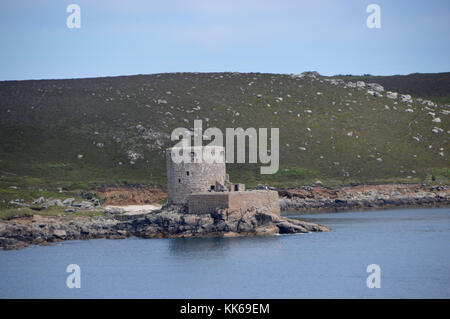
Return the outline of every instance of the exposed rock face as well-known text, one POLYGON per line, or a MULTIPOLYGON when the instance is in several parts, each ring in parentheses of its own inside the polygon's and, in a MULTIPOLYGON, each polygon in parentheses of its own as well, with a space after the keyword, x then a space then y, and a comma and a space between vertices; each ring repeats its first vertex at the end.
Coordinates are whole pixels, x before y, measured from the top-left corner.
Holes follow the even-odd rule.
POLYGON ((200 237, 207 236, 233 237, 238 236, 257 236, 277 234, 300 233, 305 233, 313 231, 330 231, 328 227, 278 216, 267 211, 251 209, 241 212, 222 209, 210 214, 199 215, 187 214, 184 207, 176 206, 168 206, 158 211, 135 216, 118 215, 109 217, 67 217, 53 218, 36 215, 32 217, 0 222, 0 246, 6 249, 19 249, 32 244, 46 244, 63 240, 102 238, 118 239, 133 236, 147 238, 200 237))
POLYGON ((279 190, 280 200, 280 206, 282 210, 319 211, 328 211, 359 210, 377 208, 402 207, 433 206, 446 206, 450 205, 450 188, 446 186, 429 186, 418 184, 400 185, 402 184, 394 184, 390 185, 361 185, 350 187, 346 187, 335 190, 328 188, 316 186, 314 187, 303 187, 295 189, 279 190))
POLYGON ((391 99, 397 99, 398 95, 398 93, 396 92, 392 92, 388 91, 386 94, 386 98, 387 97, 391 99))
POLYGON ((379 84, 375 83, 369 83, 368 86, 369 87, 378 92, 382 92, 384 91, 384 87, 379 84))
POLYGON ((67 198, 63 200, 59 199, 52 199, 50 198, 46 200, 44 197, 40 197, 32 202, 30 205, 23 203, 17 203, 18 205, 21 204, 20 206, 30 207, 32 209, 38 211, 51 207, 55 206, 64 207, 68 207, 67 211, 74 212, 76 207, 82 210, 97 210, 101 208, 100 200, 94 198, 88 201, 89 200, 84 200, 80 202, 76 202, 74 198, 67 198))

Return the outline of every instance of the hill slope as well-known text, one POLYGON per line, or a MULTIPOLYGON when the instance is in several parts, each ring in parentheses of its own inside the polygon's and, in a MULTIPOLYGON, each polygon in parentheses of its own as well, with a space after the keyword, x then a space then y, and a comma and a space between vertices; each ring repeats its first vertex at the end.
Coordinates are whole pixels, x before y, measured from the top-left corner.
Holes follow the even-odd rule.
MULTIPOLYGON (((264 176, 259 174, 259 165, 229 164, 228 168, 232 180, 245 182, 254 185, 261 182, 279 186, 292 186, 311 183, 319 179, 325 184, 347 184, 353 182, 386 182, 430 180, 432 176, 439 181, 447 182, 449 177, 449 163, 447 155, 449 132, 449 106, 439 106, 421 99, 390 95, 376 86, 350 83, 354 78, 323 77, 314 72, 297 75, 246 73, 177 73, 84 79, 0 82, 0 172, 4 198, 14 193, 9 186, 36 187, 42 185, 53 187, 82 188, 101 183, 148 183, 165 184, 164 149, 174 144, 168 137, 175 127, 192 128, 194 119, 203 119, 203 128, 217 127, 223 130, 228 127, 280 127, 280 170, 276 175, 264 176)), ((450 94, 448 83, 450 77, 448 73, 437 75, 438 93, 422 91, 404 93, 432 95, 448 98, 450 94)), ((402 79, 391 79, 394 84, 389 84, 389 79, 370 77, 368 83, 377 81, 387 86, 402 88, 402 79)))
POLYGON ((405 94, 410 94, 414 97, 420 98, 425 98, 439 104, 450 104, 450 98, 449 94, 450 86, 450 72, 446 72, 444 73, 415 73, 407 75, 381 76, 349 76, 341 77, 346 80, 373 82, 378 83, 389 90, 405 94))

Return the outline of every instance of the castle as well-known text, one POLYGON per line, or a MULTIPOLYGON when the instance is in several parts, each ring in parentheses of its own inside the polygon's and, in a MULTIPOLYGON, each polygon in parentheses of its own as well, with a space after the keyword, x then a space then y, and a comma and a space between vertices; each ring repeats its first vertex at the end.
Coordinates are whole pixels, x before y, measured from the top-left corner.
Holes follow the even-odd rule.
POLYGON ((268 190, 245 191, 245 185, 240 183, 234 184, 230 182, 228 174, 226 174, 225 153, 224 147, 220 146, 195 146, 186 148, 176 147, 166 149, 167 180, 168 194, 168 203, 176 205, 187 205, 189 214, 203 214, 212 213, 219 208, 242 211, 252 208, 262 208, 267 209, 273 213, 279 215, 280 209, 277 192, 268 190), (184 154, 184 160, 179 162, 173 159, 174 154, 184 154))

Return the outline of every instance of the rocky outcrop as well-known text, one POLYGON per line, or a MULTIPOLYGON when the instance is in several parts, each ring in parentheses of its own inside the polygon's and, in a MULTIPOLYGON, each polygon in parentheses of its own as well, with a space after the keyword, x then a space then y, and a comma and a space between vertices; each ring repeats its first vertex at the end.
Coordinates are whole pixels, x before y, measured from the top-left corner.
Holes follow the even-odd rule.
POLYGON ((10 202, 10 204, 24 207, 28 207, 33 210, 39 211, 45 209, 55 206, 64 207, 69 207, 66 211, 70 210, 74 213, 77 209, 84 210, 97 210, 101 209, 101 203, 97 198, 93 198, 89 200, 76 201, 75 198, 67 198, 63 200, 59 199, 54 199, 50 198, 46 199, 44 197, 40 197, 29 204, 27 204, 23 199, 19 199, 10 202))
POLYGON ((279 190, 280 202, 280 206, 282 210, 294 210, 307 212, 312 211, 327 211, 360 210, 380 208, 403 207, 437 207, 450 205, 450 188, 446 186, 431 186, 420 184, 391 184, 387 185, 360 185, 345 187, 338 189, 333 189, 319 186, 309 187, 306 186, 294 189, 279 190))
POLYGON ((133 236, 145 238, 166 238, 214 236, 225 237, 248 236, 261 236, 265 235, 329 231, 329 227, 278 216, 267 211, 259 209, 250 209, 244 212, 221 209, 211 214, 198 215, 186 214, 184 207, 176 206, 169 206, 157 211, 131 216, 124 215, 97 217, 46 217, 35 215, 31 218, 23 218, 0 222, 0 246, 6 249, 19 249, 32 244, 48 244, 64 240, 103 238, 119 239, 133 236))

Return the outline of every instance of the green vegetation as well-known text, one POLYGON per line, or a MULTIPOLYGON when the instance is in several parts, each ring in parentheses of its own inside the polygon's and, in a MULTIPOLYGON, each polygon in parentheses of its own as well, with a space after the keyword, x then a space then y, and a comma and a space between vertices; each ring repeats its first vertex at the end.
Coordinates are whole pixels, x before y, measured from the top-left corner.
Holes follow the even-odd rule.
POLYGON ((276 187, 287 187, 291 186, 294 187, 300 185, 309 185, 314 183, 319 180, 318 173, 304 168, 293 167, 291 168, 281 168, 276 174, 264 175, 263 176, 261 181, 262 183, 276 187))
POLYGON ((8 220, 13 218, 26 217, 32 217, 33 215, 48 216, 92 216, 90 217, 97 216, 102 216, 104 215, 103 211, 79 211, 71 213, 65 212, 66 207, 53 206, 43 210, 35 211, 31 209, 26 207, 12 208, 0 209, 0 219, 8 220))
MULTIPOLYGON (((111 184, 150 184, 164 186, 166 182, 164 150, 175 143, 170 141, 171 130, 178 127, 192 128, 194 119, 203 119, 203 128, 217 127, 224 131, 228 127, 280 128, 280 171, 272 176, 259 174, 260 164, 227 164, 232 182, 245 182, 250 187, 262 184, 277 186, 293 186, 313 184, 317 179, 327 186, 357 183, 433 181, 443 183, 449 183, 448 141, 449 117, 440 112, 449 108, 442 106, 433 109, 442 122, 433 122, 424 104, 418 102, 408 103, 368 94, 366 89, 352 88, 331 84, 329 80, 337 77, 308 76, 300 77, 276 74, 246 73, 171 73, 163 74, 67 80, 17 81, 0 82, 0 208, 13 208, 8 201, 18 199, 32 200, 41 196, 56 198, 76 197, 98 185, 111 184), (443 130, 438 133, 431 132, 435 126, 443 130)), ((441 103, 450 101, 450 73, 439 73, 389 77, 369 76, 340 76, 345 82, 362 80, 382 84, 385 89, 427 98, 441 103)))
POLYGON ((158 202, 160 203, 158 204, 162 205, 162 206, 167 204, 168 202, 168 200, 166 199, 164 199, 158 202))
POLYGON ((431 170, 431 175, 430 179, 434 182, 438 182, 447 183, 450 179, 450 168, 435 168, 431 170))
POLYGON ((15 218, 27 217, 31 217, 33 216, 35 212, 28 208, 9 208, 7 209, 0 209, 0 219, 7 220, 9 220, 15 218))

